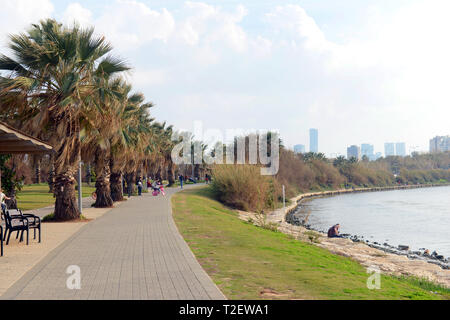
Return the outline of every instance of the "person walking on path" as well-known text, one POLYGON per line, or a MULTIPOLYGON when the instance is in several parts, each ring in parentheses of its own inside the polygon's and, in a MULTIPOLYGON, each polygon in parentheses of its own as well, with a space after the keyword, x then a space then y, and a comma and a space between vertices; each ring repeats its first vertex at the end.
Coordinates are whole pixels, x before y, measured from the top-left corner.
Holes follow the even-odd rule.
POLYGON ((184 177, 181 175, 179 175, 180 186, 182 190, 183 188, 183 183, 184 177))
POLYGON ((137 184, 138 190, 138 195, 141 196, 142 196, 142 192, 143 184, 140 178, 139 179, 137 184))

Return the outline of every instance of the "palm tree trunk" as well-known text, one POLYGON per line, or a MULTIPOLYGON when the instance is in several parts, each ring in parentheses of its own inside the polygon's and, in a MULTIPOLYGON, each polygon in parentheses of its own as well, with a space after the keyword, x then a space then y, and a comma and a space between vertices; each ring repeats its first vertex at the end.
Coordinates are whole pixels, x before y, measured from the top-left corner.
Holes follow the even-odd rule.
POLYGON ((162 178, 161 175, 161 166, 158 166, 157 173, 156 171, 155 178, 158 180, 162 178))
POLYGON ((91 163, 89 162, 86 167, 86 175, 87 185, 90 186, 91 186, 91 163))
POLYGON ((174 165, 172 161, 170 160, 169 159, 168 166, 167 174, 168 182, 169 182, 168 186, 172 186, 175 182, 174 173, 174 165))
POLYGON ((196 179, 200 179, 199 178, 200 165, 199 164, 195 164, 194 167, 194 176, 196 179))
POLYGON ((110 181, 110 167, 109 154, 110 154, 108 150, 103 150, 98 146, 95 153, 95 160, 94 160, 96 176, 97 177, 95 186, 96 188, 96 202, 94 203, 94 207, 99 208, 105 208, 113 206, 113 200, 111 196, 110 181))
POLYGON ((55 171, 54 158, 52 154, 50 157, 50 167, 48 175, 48 180, 47 180, 49 188, 49 193, 54 193, 54 177, 55 171))
POLYGON ((114 202, 119 201, 123 201, 123 196, 121 182, 121 174, 119 173, 112 172, 111 174, 110 183, 111 193, 111 197, 114 202))
POLYGON ((111 197, 114 202, 119 201, 123 201, 122 182, 122 172, 118 171, 117 172, 113 169, 115 168, 114 161, 114 157, 111 153, 110 158, 110 169, 111 173, 110 182, 111 197))
POLYGON ((77 118, 67 121, 61 120, 71 116, 70 114, 62 114, 58 120, 59 124, 63 128, 58 128, 60 132, 65 132, 65 135, 60 139, 60 143, 57 149, 55 159, 55 172, 53 189, 55 198, 55 220, 60 221, 79 219, 80 215, 75 190, 75 175, 78 169, 80 158, 81 145, 79 137, 79 123, 77 118))
POLYGON ((40 183, 41 179, 40 180, 41 172, 41 161, 40 159, 36 159, 35 162, 35 183, 38 184, 40 183))
POLYGON ((132 195, 134 191, 135 181, 135 173, 133 172, 129 172, 125 173, 125 178, 127 186, 127 192, 130 197, 132 195))

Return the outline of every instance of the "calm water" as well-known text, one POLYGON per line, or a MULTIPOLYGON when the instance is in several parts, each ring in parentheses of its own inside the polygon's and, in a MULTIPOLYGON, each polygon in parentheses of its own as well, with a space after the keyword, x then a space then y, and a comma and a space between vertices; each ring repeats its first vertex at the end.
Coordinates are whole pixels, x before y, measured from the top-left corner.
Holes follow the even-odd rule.
POLYGON ((305 218, 309 212, 308 223, 315 229, 326 231, 332 224, 341 223, 341 233, 346 233, 361 236, 370 241, 382 243, 387 242, 391 245, 408 245, 414 250, 421 248, 427 248, 431 251, 435 250, 446 257, 450 257, 450 187, 428 188, 352 194, 333 197, 321 198, 303 202, 296 215, 305 218))

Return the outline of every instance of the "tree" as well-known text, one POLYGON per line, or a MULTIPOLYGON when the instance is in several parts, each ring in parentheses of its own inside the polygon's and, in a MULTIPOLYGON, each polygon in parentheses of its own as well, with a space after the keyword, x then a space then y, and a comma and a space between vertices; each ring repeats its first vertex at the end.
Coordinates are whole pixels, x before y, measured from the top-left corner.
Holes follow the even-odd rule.
POLYGON ((7 101, 9 108, 15 108, 19 114, 27 115, 33 123, 35 131, 46 130, 53 132, 51 142, 55 148, 54 194, 56 199, 55 206, 55 219, 60 220, 78 219, 80 214, 77 204, 74 186, 81 150, 80 134, 83 124, 83 111, 91 104, 90 97, 98 91, 94 79, 98 77, 104 78, 129 69, 123 62, 109 55, 113 47, 102 37, 95 37, 93 28, 82 29, 77 26, 67 28, 50 18, 34 25, 27 33, 11 36, 9 47, 12 52, 12 57, 0 55, 0 70, 9 72, 9 76, 0 78, 0 100, 7 101))

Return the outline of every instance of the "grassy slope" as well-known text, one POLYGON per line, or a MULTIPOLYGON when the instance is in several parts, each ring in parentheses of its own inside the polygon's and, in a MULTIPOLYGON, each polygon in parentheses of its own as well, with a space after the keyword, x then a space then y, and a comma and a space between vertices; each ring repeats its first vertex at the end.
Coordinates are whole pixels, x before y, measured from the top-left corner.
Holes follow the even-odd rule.
POLYGON ((172 199, 174 218, 181 233, 206 271, 229 299, 256 299, 267 298, 290 299, 429 299, 450 298, 449 291, 442 291, 444 296, 431 293, 430 288, 422 289, 421 284, 412 280, 382 276, 380 290, 370 290, 365 286, 368 275, 362 266, 350 259, 332 254, 325 250, 312 245, 295 240, 283 234, 256 227, 237 218, 237 214, 212 199, 207 187, 178 193, 172 199), (264 290, 273 292, 271 296, 260 294, 264 290))
MULTIPOLYGON (((22 189, 17 195, 18 207, 22 210, 29 210, 36 209, 52 205, 54 204, 53 194, 48 193, 49 188, 47 184, 35 184, 31 185, 25 185, 22 189)), ((92 187, 88 187, 83 184, 82 192, 84 197, 89 197, 96 189, 92 187)))

